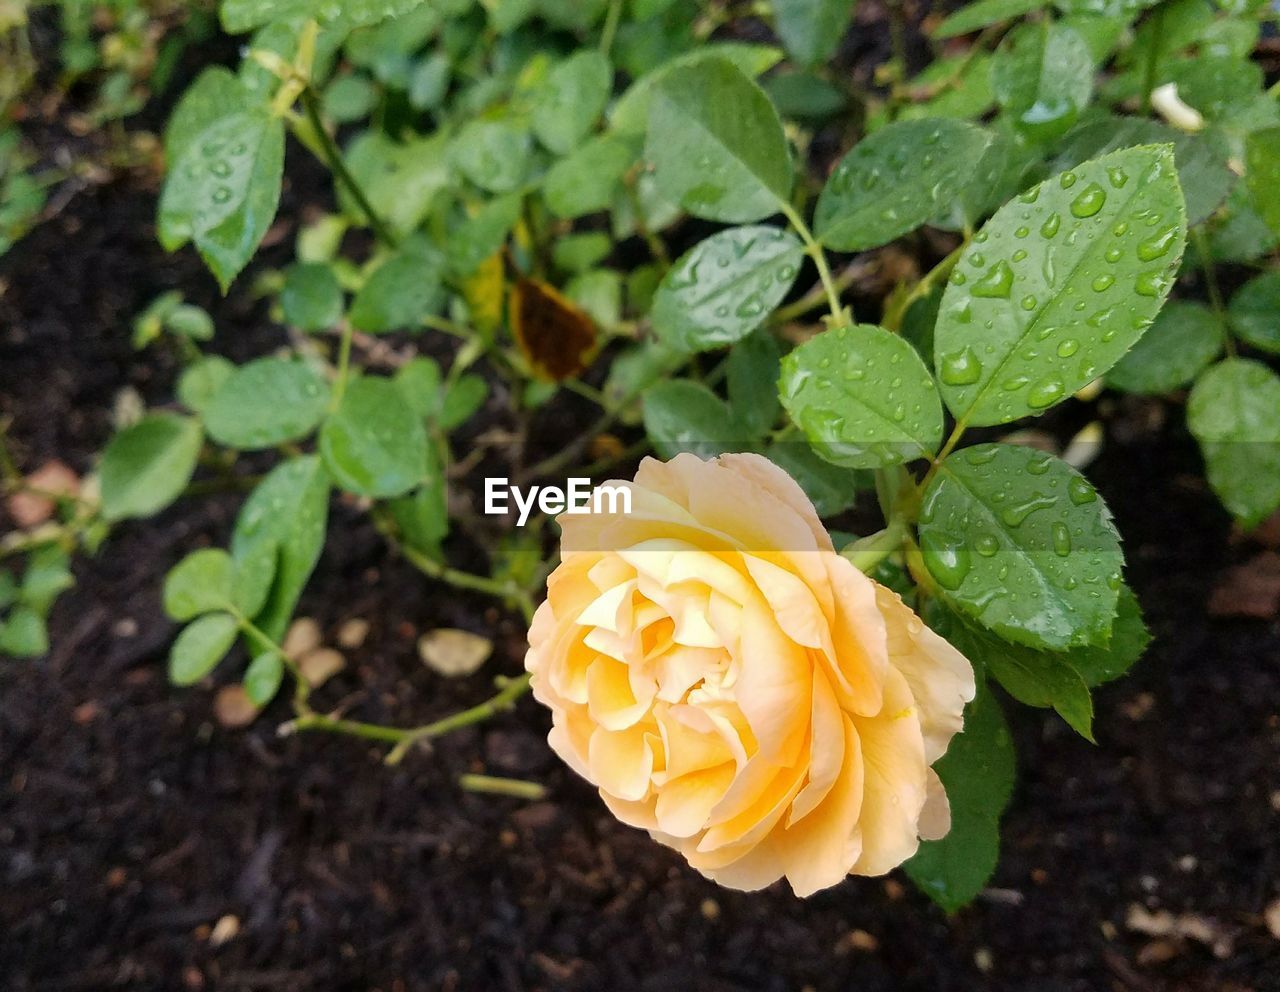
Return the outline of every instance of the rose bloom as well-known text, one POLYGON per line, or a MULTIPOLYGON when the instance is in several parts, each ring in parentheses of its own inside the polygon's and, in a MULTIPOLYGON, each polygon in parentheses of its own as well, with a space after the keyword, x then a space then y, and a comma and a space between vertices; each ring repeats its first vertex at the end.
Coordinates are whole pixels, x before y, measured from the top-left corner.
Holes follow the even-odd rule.
POLYGON ((899 598, 837 554, 809 499, 788 475, 758 454, 730 454, 708 461, 683 453, 666 463, 646 458, 632 483, 610 483, 631 489, 631 513, 562 514, 562 562, 548 579, 548 594, 533 620, 526 663, 535 697, 553 712, 549 744, 575 771, 594 784, 614 815, 680 852, 696 870, 730 888, 759 889, 783 877, 802 896, 836 884, 849 874, 882 875, 912 856, 922 839, 942 837, 951 826, 947 798, 932 766, 962 726, 963 706, 975 693, 969 661, 923 623, 899 598))

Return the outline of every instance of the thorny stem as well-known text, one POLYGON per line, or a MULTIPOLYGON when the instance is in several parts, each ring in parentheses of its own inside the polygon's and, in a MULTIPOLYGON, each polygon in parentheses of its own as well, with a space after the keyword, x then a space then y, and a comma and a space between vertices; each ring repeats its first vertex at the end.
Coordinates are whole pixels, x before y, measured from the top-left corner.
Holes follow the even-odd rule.
POLYGON ((302 90, 300 98, 306 117, 320 143, 325 163, 346 188, 367 218, 378 240, 391 249, 398 246, 399 239, 374 208, 363 189, 347 167, 342 155, 333 138, 325 127, 320 115, 318 98, 314 89, 309 86, 302 90))

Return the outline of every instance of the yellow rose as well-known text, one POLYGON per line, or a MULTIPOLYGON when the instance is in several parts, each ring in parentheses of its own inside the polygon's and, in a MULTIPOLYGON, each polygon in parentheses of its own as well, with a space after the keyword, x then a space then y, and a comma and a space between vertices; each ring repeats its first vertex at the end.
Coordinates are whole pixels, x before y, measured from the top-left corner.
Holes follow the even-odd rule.
POLYGON ((550 745, 573 769, 595 785, 614 815, 677 850, 701 873, 735 889, 757 889, 785 877, 799 896, 834 885, 850 874, 881 875, 911 857, 920 841, 946 834, 950 818, 945 792, 931 767, 961 728, 963 707, 975 694, 969 661, 921 622, 896 594, 865 576, 837 554, 809 499, 792 479, 762 456, 732 453, 707 462, 686 453, 666 463, 645 459, 631 484, 631 513, 561 514, 562 557, 531 627, 526 663, 535 697, 553 711, 550 745))

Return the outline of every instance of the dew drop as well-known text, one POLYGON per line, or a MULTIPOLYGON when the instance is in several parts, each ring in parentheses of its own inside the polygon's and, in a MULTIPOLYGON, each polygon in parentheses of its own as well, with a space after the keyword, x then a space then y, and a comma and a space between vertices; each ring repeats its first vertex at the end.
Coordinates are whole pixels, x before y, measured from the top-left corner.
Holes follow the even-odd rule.
POLYGON ((1038 494, 1028 499, 1003 510, 1000 515, 1003 522, 1010 527, 1019 527, 1035 512, 1053 507, 1056 503, 1054 497, 1038 494))
POLYGON ((1095 277, 1091 284, 1092 289, 1096 292, 1103 292, 1115 283, 1115 277, 1107 272, 1095 277))
POLYGON ((1051 530, 1052 542, 1055 553, 1062 557, 1067 557, 1072 549, 1071 539, 1067 526, 1061 520, 1053 523, 1051 530))
POLYGON ((1046 238, 1053 238, 1060 229, 1061 219, 1059 214, 1054 212, 1047 217, 1041 226, 1040 231, 1041 235, 1046 238))
POLYGON ((1136 250, 1139 260, 1146 262, 1155 260, 1167 254, 1177 237, 1178 229, 1171 228, 1162 233, 1139 243, 1136 250))
POLYGON ((1043 409, 1052 405, 1062 398, 1065 393, 1065 386, 1059 379, 1047 378, 1036 383, 1028 390, 1027 399, 1028 405, 1034 409, 1043 409))
POLYGON ((929 571, 942 586, 949 590, 956 590, 961 586, 971 567, 970 555, 963 542, 950 536, 929 532, 921 535, 921 553, 929 571))
POLYGON ((1159 297, 1168 286, 1168 280, 1164 273, 1159 271, 1150 271, 1148 272, 1140 273, 1135 281, 1134 290, 1140 295, 1151 297, 1159 297))
POLYGON ((1002 259, 995 263, 982 278, 976 281, 971 291, 973 296, 985 298, 1008 299, 1011 294, 1014 275, 1008 262, 1002 259))
POLYGON ((981 378, 982 366, 972 348, 966 347, 960 351, 941 357, 940 378, 945 385, 960 386, 976 383, 981 378))
POLYGON ((1075 354, 1079 349, 1080 345, 1078 341, 1074 339, 1068 338, 1059 343, 1056 350, 1059 357, 1068 358, 1075 354))
POLYGON ((1070 203, 1070 211, 1076 218, 1087 218, 1095 215, 1104 207, 1106 200, 1106 192, 1098 183, 1091 183, 1070 203))
POLYGON ((1060 178, 1060 184, 1063 189, 1068 189, 1075 185, 1077 178, 1074 172, 1068 171, 1062 174, 1060 178))
POLYGON ((1074 477, 1068 485, 1068 495, 1072 503, 1076 505, 1084 505, 1092 502, 1097 499, 1096 491, 1086 480, 1080 477, 1074 477))
POLYGON ((989 558, 998 553, 1000 545, 998 540, 994 535, 985 533, 978 536, 975 540, 975 548, 981 556, 989 558))
POLYGON ((1025 311, 1031 311, 1035 309, 1037 305, 1037 300, 1035 296, 1031 295, 1025 295, 1020 302, 1021 308, 1025 311))
POLYGON ((1123 187, 1128 182, 1128 175, 1120 167, 1111 167, 1107 170, 1109 180, 1114 188, 1118 189, 1123 187))

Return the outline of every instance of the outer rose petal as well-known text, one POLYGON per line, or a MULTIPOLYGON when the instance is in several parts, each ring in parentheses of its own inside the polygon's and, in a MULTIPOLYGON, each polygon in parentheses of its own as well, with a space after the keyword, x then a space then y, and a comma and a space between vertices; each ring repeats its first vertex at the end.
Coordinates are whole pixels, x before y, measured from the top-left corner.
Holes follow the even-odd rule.
POLYGON ((785 877, 799 896, 836 884, 848 874, 882 874, 914 854, 920 839, 941 836, 950 826, 943 785, 930 767, 962 726, 964 704, 974 696, 970 664, 887 589, 878 586, 836 553, 810 502, 792 479, 761 456, 745 454, 704 461, 686 454, 665 463, 646 458, 632 484, 632 513, 563 516, 562 563, 549 579, 547 600, 534 615, 526 663, 535 697, 552 712, 551 745, 579 774, 596 784, 613 814, 681 852, 695 869, 727 886, 754 890, 785 877))

